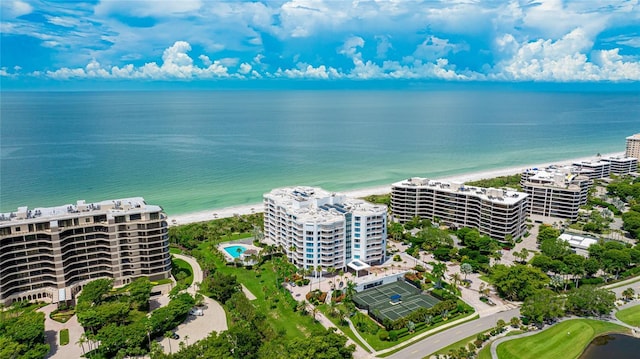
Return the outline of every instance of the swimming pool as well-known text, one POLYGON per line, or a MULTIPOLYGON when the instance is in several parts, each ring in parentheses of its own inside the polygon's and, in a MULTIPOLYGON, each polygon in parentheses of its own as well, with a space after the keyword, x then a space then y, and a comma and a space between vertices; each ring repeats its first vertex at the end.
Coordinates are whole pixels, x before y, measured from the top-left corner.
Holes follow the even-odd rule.
POLYGON ((235 246, 230 246, 223 248, 225 252, 226 252, 231 256, 234 258, 238 258, 245 252, 247 248, 243 246, 239 245, 233 245, 235 246))

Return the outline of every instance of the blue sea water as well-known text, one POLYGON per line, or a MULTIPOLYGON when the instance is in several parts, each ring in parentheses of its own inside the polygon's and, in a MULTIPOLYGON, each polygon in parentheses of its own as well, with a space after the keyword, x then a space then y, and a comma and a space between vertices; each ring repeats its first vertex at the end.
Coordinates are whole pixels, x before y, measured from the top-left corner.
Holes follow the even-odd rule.
POLYGON ((334 90, 278 90, 112 92, 2 92, 0 100, 0 212, 14 211, 18 206, 38 207, 74 203, 79 199, 93 201, 141 195, 150 203, 161 205, 171 215, 244 204, 261 202, 262 194, 276 187, 292 185, 313 185, 336 191, 388 184, 412 176, 441 177, 456 174, 607 153, 624 151, 626 136, 640 132, 640 95, 636 92, 572 92, 481 90, 474 89, 455 91, 420 90, 358 91, 334 90))

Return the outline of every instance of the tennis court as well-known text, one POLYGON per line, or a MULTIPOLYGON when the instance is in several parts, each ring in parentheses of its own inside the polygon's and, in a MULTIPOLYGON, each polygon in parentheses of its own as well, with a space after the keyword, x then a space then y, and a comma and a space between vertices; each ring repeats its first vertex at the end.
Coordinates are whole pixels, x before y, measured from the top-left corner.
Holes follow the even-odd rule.
POLYGON ((405 316, 420 308, 430 308, 440 301, 432 296, 426 294, 422 294, 421 290, 403 281, 399 281, 372 288, 356 294, 353 300, 358 307, 365 309, 374 317, 380 321, 385 319, 396 320, 405 316))

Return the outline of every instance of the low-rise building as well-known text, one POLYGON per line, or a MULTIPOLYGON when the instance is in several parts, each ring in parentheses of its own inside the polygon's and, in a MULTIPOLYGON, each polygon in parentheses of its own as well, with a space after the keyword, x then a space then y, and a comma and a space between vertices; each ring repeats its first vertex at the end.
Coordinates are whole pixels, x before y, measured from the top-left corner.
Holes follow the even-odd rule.
POLYGON ((300 268, 326 271, 330 268, 339 269, 346 269, 349 264, 364 263, 368 265, 383 263, 386 259, 387 217, 387 207, 383 205, 375 205, 361 200, 349 198, 343 194, 329 192, 319 188, 301 186, 275 189, 264 195, 264 230, 265 240, 273 242, 282 248, 291 262, 300 268))
POLYGON ((16 212, 0 213, 0 303, 5 305, 17 300, 40 300, 54 302, 69 300, 89 281, 99 278, 112 278, 116 286, 126 284, 139 277, 145 276, 152 280, 168 278, 171 273, 171 263, 169 251, 166 217, 161 207, 147 204, 140 197, 89 203, 79 201, 74 205, 30 209, 21 206, 16 212))
POLYGON ((611 165, 609 161, 603 160, 595 160, 591 161, 587 161, 577 162, 572 165, 576 168, 575 171, 579 172, 584 175, 589 177, 591 179, 596 179, 609 177, 611 170, 611 165))
POLYGON ((431 180, 424 178, 415 177, 392 184, 391 208, 393 216, 401 223, 409 222, 414 217, 426 218, 431 220, 438 219, 443 223, 456 228, 469 227, 478 229, 480 233, 487 235, 498 240, 504 240, 509 237, 516 239, 524 234, 526 230, 526 219, 528 212, 528 195, 525 193, 502 189, 473 187, 462 184, 431 180))
POLYGON ((612 156, 612 157, 605 158, 602 160, 610 163, 610 173, 618 175, 624 175, 638 172, 638 159, 633 157, 616 157, 612 156))

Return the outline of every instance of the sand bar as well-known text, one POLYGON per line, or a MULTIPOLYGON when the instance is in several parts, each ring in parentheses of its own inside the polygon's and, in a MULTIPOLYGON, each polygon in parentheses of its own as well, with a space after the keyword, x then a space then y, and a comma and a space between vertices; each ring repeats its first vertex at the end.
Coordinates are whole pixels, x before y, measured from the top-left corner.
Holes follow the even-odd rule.
MULTIPOLYGON (((173 215, 169 216, 169 226, 180 225, 213 220, 214 219, 231 217, 235 215, 242 215, 263 212, 263 204, 260 202, 254 204, 242 205, 178 215, 173 215)), ((457 175, 441 178, 433 178, 438 180, 457 183, 464 183, 466 182, 492 178, 520 173, 524 170, 530 168, 542 168, 551 165, 570 165, 576 162, 596 160, 596 156, 589 156, 573 159, 549 162, 545 163, 489 170, 457 175)), ((391 184, 380 186, 342 192, 349 196, 359 198, 374 194, 385 194, 391 192, 391 184)), ((623 152, 617 153, 603 154, 601 158, 624 156, 623 152)))

